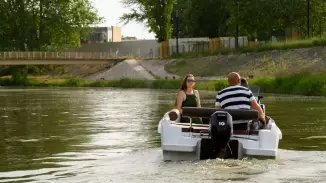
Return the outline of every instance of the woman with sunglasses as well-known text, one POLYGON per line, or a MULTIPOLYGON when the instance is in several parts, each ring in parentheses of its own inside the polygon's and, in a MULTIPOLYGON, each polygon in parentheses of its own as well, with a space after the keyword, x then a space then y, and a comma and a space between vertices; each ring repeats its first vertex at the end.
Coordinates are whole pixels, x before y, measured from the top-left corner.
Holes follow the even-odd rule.
MULTIPOLYGON (((192 74, 188 74, 183 80, 179 93, 178 93, 176 101, 175 106, 179 111, 182 115, 182 107, 201 107, 199 94, 197 90, 194 90, 195 84, 195 78, 192 74)), ((181 118, 181 122, 189 122, 189 119, 187 118, 181 118)))

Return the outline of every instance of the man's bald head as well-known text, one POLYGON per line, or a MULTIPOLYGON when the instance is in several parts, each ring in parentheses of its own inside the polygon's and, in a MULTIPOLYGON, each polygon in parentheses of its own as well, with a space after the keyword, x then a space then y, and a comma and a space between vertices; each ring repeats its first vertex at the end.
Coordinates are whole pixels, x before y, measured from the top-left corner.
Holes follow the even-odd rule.
POLYGON ((239 74, 235 72, 232 72, 228 74, 228 81, 229 85, 240 85, 241 81, 241 78, 239 74))

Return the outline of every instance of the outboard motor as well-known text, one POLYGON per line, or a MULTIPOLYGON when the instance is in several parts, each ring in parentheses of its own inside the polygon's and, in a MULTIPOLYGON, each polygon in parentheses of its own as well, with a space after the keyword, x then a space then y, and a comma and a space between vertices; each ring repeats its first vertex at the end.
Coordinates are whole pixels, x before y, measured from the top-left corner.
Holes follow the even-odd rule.
POLYGON ((214 152, 218 157, 220 153, 221 153, 225 152, 231 137, 233 133, 233 128, 232 117, 228 112, 222 111, 216 111, 216 112, 212 114, 210 121, 211 121, 210 126, 210 131, 212 146, 214 152))

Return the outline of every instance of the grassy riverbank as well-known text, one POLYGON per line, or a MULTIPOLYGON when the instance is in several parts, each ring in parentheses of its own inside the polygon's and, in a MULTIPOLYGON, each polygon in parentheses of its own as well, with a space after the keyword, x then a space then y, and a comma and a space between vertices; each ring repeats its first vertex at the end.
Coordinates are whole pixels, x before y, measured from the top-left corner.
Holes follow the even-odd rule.
MULTIPOLYGON (((29 79, 25 82, 17 83, 13 82, 10 78, 2 78, 0 81, 0 86, 24 86, 47 87, 109 87, 132 88, 142 88, 165 89, 179 89, 181 82, 180 80, 160 80, 150 81, 134 80, 124 79, 116 81, 103 81, 89 82, 82 79, 77 78, 59 79, 41 79, 33 78, 29 79)), ((248 81, 251 84, 259 85, 261 88, 261 92, 270 93, 293 94, 297 94, 309 96, 326 96, 326 76, 320 75, 316 76, 312 75, 308 75, 300 74, 302 75, 297 75, 281 77, 267 78, 268 77, 260 78, 256 78, 248 81)), ((198 81, 196 84, 196 88, 199 90, 208 90, 219 91, 227 86, 226 80, 217 80, 215 81, 198 81)))
MULTIPOLYGON (((272 51, 251 52, 243 53, 239 52, 234 54, 226 55, 215 54, 214 56, 199 57, 193 58, 181 57, 177 59, 166 61, 165 70, 169 73, 177 75, 182 77, 189 73, 199 76, 207 77, 214 76, 221 76, 226 75, 230 72, 236 71, 245 76, 252 75, 256 77, 264 77, 269 76, 274 77, 278 76, 291 75, 301 73, 313 73, 317 75, 325 75, 326 71, 326 50, 323 46, 297 49, 290 49, 291 45, 290 43, 286 44, 276 43, 272 47, 280 47, 285 46, 283 51, 276 49, 272 51)), ((299 45, 304 45, 305 41, 296 43, 299 45)), ((297 45, 293 42, 295 48, 297 45)), ((267 46, 269 45, 262 45, 262 47, 267 46)), ((312 42, 308 41, 308 45, 312 42)), ((247 48, 250 49, 257 49, 255 48, 247 48)))

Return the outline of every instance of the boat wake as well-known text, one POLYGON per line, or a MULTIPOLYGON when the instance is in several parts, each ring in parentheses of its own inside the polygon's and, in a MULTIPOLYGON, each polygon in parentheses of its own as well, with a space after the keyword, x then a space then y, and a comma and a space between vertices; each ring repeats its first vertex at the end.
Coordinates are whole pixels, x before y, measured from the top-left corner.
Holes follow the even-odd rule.
POLYGON ((260 160, 252 158, 245 158, 241 160, 227 159, 218 159, 195 161, 163 162, 162 151, 158 148, 138 151, 121 153, 117 156, 99 156, 95 159, 82 161, 67 162, 65 167, 26 171, 24 174, 10 172, 4 173, 0 173, 0 182, 21 181, 42 182, 46 181, 57 182, 73 182, 75 183, 98 182, 168 182, 172 183, 177 182, 224 182, 228 181, 237 182, 269 182, 273 183, 286 182, 323 182, 326 177, 326 152, 321 152, 311 151, 307 152, 301 151, 279 150, 279 158, 275 160, 270 159, 266 160, 260 160), (14 177, 5 177, 9 175, 17 175, 14 177))

